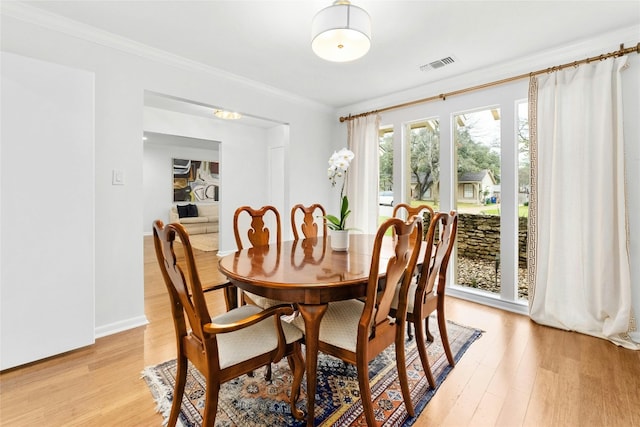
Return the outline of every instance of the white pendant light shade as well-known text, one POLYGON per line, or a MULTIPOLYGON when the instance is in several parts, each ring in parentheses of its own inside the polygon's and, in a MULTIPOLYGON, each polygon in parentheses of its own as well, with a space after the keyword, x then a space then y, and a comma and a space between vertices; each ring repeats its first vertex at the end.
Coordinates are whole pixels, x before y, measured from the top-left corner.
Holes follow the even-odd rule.
POLYGON ((326 8, 317 13, 313 20, 312 27, 312 50, 320 57, 326 60, 336 62, 346 62, 355 60, 365 55, 370 50, 371 24, 370 17, 366 11, 359 7, 351 5, 349 1, 343 0, 337 0, 333 5, 326 8))

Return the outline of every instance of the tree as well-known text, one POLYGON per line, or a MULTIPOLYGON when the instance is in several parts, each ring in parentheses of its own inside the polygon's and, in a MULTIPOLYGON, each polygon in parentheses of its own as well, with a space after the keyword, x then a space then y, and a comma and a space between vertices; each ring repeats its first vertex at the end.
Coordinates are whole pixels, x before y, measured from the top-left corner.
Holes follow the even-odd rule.
MULTIPOLYGON (((422 122, 412 124, 409 130, 410 170, 411 183, 414 187, 413 198, 419 200, 424 200, 428 190, 437 187, 439 180, 440 134, 439 123, 438 119, 429 119, 422 122)), ((458 161, 458 174, 469 172, 478 172, 482 170, 491 170, 498 183, 500 179, 500 167, 499 140, 491 140, 491 133, 494 129, 487 129, 477 125, 471 116, 466 118, 467 126, 456 126, 455 133, 458 161)), ((380 190, 387 190, 393 187, 393 129, 381 130, 379 143, 380 163, 380 190)))
POLYGON ((421 126, 414 126, 410 132, 410 160, 411 182, 415 184, 415 190, 414 197, 418 200, 423 200, 428 189, 439 181, 439 147, 440 143, 439 134, 439 121, 435 120, 428 120, 421 126))
POLYGON ((491 146, 499 145, 496 140, 488 144, 474 140, 469 130, 473 128, 471 124, 467 126, 457 127, 455 132, 458 161, 458 175, 469 172, 478 172, 484 170, 490 170, 499 184, 500 180, 500 157, 499 152, 492 150, 491 146))
POLYGON ((390 190, 393 186, 393 130, 386 130, 381 133, 379 144, 379 171, 380 175, 379 180, 379 190, 390 190))

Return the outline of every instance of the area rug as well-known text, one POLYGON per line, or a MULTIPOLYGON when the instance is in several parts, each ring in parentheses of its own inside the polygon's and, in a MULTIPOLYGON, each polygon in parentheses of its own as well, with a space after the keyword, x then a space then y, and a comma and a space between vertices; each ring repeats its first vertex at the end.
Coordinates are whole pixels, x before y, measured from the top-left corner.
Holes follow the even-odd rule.
MULTIPOLYGON (((415 339, 407 341, 407 366, 412 399, 415 405, 416 417, 409 417, 404 405, 395 365, 395 351, 392 345, 369 364, 370 372, 370 381, 374 403, 375 416, 380 426, 408 426, 412 425, 451 370, 437 333, 437 323, 434 318, 430 328, 435 338, 434 343, 428 343, 428 354, 437 385, 435 391, 429 387, 420 362, 415 339)), ((262 372, 256 372, 254 377, 244 376, 223 384, 221 388, 216 422, 216 426, 303 426, 306 422, 295 420, 291 414, 288 397, 292 378, 287 362, 284 360, 273 366, 272 381, 267 383, 262 372)), ((318 360, 318 373, 315 418, 315 426, 366 426, 366 421, 362 409, 355 367, 344 363, 340 360, 320 353, 318 360)), ((176 369, 176 359, 146 368, 142 374, 166 422, 170 413, 176 369)), ((202 421, 201 412, 204 406, 205 382, 201 374, 190 365, 182 408, 178 425, 185 427, 200 426, 202 421)), ((448 332, 454 357, 457 362, 473 342, 481 336, 481 331, 447 321, 448 332)), ((306 413, 306 376, 298 405, 306 413)))
POLYGON ((205 234, 194 234, 189 236, 189 239, 193 248, 206 252, 214 251, 218 249, 218 233, 207 233, 205 234))

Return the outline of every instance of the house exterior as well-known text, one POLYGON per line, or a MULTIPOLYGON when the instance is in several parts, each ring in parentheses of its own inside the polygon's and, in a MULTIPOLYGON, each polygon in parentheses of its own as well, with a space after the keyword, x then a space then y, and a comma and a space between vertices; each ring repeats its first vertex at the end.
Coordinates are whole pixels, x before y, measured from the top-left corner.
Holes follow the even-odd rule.
POLYGON ((494 191, 497 184, 496 180, 493 174, 490 170, 482 170, 477 172, 467 172, 463 173, 458 176, 457 191, 457 201, 461 203, 470 203, 481 204, 485 203, 488 197, 491 201, 496 201, 491 197, 497 197, 494 191))
MULTIPOLYGON (((483 170, 476 172, 467 172, 459 175, 457 182, 457 202, 461 203, 484 204, 487 198, 492 202, 499 201, 500 186, 496 181, 495 177, 490 170, 483 170), (496 197, 495 201, 490 198, 496 197)), ((439 198, 439 181, 433 182, 422 196, 418 195, 416 179, 412 179, 411 188, 411 195, 413 200, 423 200, 433 202, 437 202, 439 198)))

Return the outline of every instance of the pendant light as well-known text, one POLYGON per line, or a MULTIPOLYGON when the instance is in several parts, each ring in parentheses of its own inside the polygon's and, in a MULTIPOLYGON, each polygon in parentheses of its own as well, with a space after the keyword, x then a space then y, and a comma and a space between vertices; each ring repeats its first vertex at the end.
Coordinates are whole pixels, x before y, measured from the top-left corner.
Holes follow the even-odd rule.
POLYGON ((347 0, 336 0, 332 5, 318 12, 315 16, 312 23, 312 50, 320 57, 326 60, 336 62, 346 62, 355 60, 365 55, 370 50, 371 26, 371 20, 369 14, 363 9, 353 5, 347 0))

